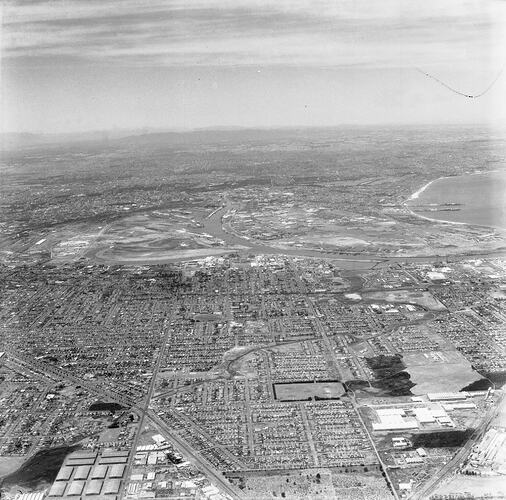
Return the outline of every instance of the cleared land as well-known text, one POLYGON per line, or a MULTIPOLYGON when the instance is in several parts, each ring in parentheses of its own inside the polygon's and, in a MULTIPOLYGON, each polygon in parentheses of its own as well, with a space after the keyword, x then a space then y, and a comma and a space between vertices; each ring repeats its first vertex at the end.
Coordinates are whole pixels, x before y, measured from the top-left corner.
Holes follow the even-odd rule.
POLYGON ((242 490, 247 500, 270 499, 278 499, 283 498, 297 500, 391 500, 392 496, 388 489, 385 481, 378 472, 356 472, 340 473, 333 470, 321 468, 321 469, 302 470, 291 472, 277 471, 271 474, 246 474, 237 482, 242 485, 242 490))
POLYGON ((484 476, 479 476, 457 475, 451 479, 448 483, 442 485, 435 493, 438 495, 472 495, 475 497, 483 497, 488 494, 490 498, 506 498, 506 476, 496 476, 492 477, 484 476))
POLYGON ((239 249, 235 247, 225 247, 223 241, 204 232, 202 224, 196 219, 201 218, 202 214, 194 214, 194 218, 184 217, 177 213, 169 213, 153 212, 148 214, 139 214, 123 218, 111 224, 101 235, 92 248, 87 251, 87 256, 99 262, 108 263, 154 264, 178 260, 205 257, 209 255, 218 255, 239 249))
POLYGON ((456 351, 431 351, 427 352, 404 353, 403 360, 406 366, 406 371, 411 375, 411 381, 416 385, 411 388, 411 392, 416 395, 425 394, 429 392, 457 392, 471 383, 481 379, 481 375, 472 369, 471 365, 461 354, 456 351))
POLYGON ((395 291, 375 292, 371 292, 363 294, 364 299, 395 303, 400 303, 415 304, 430 310, 439 311, 446 310, 445 306, 430 293, 431 292, 420 290, 393 290, 395 291))
POLYGON ((24 460, 24 458, 8 457, 0 457, 0 477, 7 475, 13 472, 20 467, 24 460))

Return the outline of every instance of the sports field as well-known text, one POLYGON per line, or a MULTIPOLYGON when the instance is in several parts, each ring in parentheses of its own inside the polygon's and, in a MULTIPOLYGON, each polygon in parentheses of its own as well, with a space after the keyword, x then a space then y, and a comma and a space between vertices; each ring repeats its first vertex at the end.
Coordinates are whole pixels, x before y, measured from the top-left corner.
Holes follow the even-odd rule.
POLYGON ((310 382, 297 382, 295 383, 282 383, 274 384, 274 392, 277 399, 283 401, 303 401, 314 398, 327 399, 333 399, 342 396, 345 392, 344 386, 338 382, 320 382, 316 383, 310 382))

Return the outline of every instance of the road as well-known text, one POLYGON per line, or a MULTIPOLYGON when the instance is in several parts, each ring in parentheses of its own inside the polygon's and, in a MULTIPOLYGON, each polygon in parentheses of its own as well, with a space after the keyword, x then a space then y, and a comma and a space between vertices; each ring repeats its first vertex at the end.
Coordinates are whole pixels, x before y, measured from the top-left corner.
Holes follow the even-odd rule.
MULTIPOLYGON (((42 373, 80 385, 97 395, 130 407, 139 414, 138 426, 126 470, 125 479, 122 483, 121 495, 124 495, 127 482, 133 466, 135 451, 139 442, 145 423, 150 422, 178 449, 195 463, 198 468, 220 489, 233 498, 242 498, 242 492, 227 481, 219 470, 218 470, 148 407, 153 396, 157 376, 166 350, 169 331, 168 327, 163 337, 159 354, 147 392, 141 403, 126 395, 109 387, 103 388, 100 383, 83 380, 55 367, 49 366, 7 351, 6 356, 9 360, 22 366, 32 367, 42 373)), ((361 263, 367 265, 386 264, 394 262, 431 262, 442 257, 437 255, 405 257, 379 257, 372 255, 356 255, 337 253, 330 253, 306 249, 282 249, 243 237, 223 222, 223 215, 230 213, 231 206, 228 200, 226 205, 217 209, 203 220, 204 230, 231 245, 242 245, 248 253, 261 254, 275 254, 332 259, 348 263, 352 267, 361 263)), ((409 498, 416 500, 427 498, 458 466, 486 429, 494 415, 495 409, 490 411, 482 423, 476 430, 472 437, 447 464, 416 492, 409 498)), ((383 462, 366 425, 361 416, 354 396, 350 395, 353 405, 389 483, 392 489, 394 497, 398 500, 398 496, 388 473, 388 469, 383 462)), ((329 355, 329 359, 333 360, 333 349, 325 328, 313 309, 317 329, 329 355)), ((505 255, 505 252, 492 252, 484 254, 465 254, 450 256, 452 260, 505 255)), ((255 351, 271 347, 277 344, 253 348, 236 358, 227 361, 228 368, 241 357, 255 351)), ((335 361, 332 365, 337 375, 340 371, 335 361)), ((184 418, 186 425, 193 425, 190 421, 184 418)), ((167 395, 172 390, 158 396, 167 395)), ((106 230, 107 226, 102 229, 101 234, 106 230)), ((312 453, 316 456, 314 448, 312 453)), ((307 428, 309 423, 305 421, 307 428)))
POLYGON ((83 387, 99 397, 103 397, 110 401, 115 402, 123 406, 131 406, 137 402, 131 397, 109 388, 104 389, 99 382, 94 382, 77 377, 72 375, 66 371, 45 363, 40 363, 26 356, 23 356, 13 352, 8 348, 5 352, 8 361, 17 365, 21 368, 26 367, 45 376, 58 381, 64 380, 73 384, 83 387))
POLYGON ((455 470, 463 461, 480 439, 486 431, 491 422, 497 413, 501 402, 504 395, 501 394, 501 398, 488 412, 481 424, 476 429, 471 437, 467 442, 445 466, 432 476, 430 480, 423 484, 421 488, 416 490, 409 498, 409 500, 424 500, 430 497, 434 492, 455 470))
POLYGON ((390 486, 391 491, 395 499, 399 500, 399 497, 392 481, 389 475, 387 466, 384 463, 369 431, 360 413, 359 408, 356 402, 354 394, 352 390, 349 394, 351 402, 366 434, 367 434, 369 440, 385 475, 385 479, 390 486))
POLYGON ((238 469, 243 468, 243 463, 238 460, 236 456, 232 454, 226 445, 219 444, 216 440, 208 431, 197 424, 189 417, 186 415, 173 409, 172 408, 172 413, 177 416, 180 421, 184 423, 186 427, 193 427, 196 432, 202 436, 208 441, 214 443, 215 449, 219 450, 222 457, 227 460, 231 463, 238 469))
MULTIPOLYGON (((170 332, 170 328, 166 327, 165 333, 161 341, 161 346, 147 393, 142 403, 133 405, 132 410, 136 411, 139 415, 139 420, 136 434, 132 445, 132 449, 130 454, 121 488, 119 497, 124 498, 126 487, 133 468, 136 451, 146 420, 154 425, 165 438, 173 443, 176 448, 193 461, 198 468, 223 492, 229 494, 233 499, 242 498, 241 491, 234 487, 200 455, 196 454, 194 450, 171 430, 149 407, 156 384, 156 379, 164 358, 165 352, 169 346, 168 343, 170 332)), ((173 319, 172 315, 166 323, 168 325, 173 319)))
POLYGON ((191 459, 200 470, 222 491, 234 499, 239 499, 243 498, 242 491, 230 484, 222 474, 218 471, 206 460, 192 449, 189 444, 174 433, 149 407, 155 385, 156 375, 159 370, 167 344, 169 329, 167 330, 162 341, 162 348, 156 364, 147 394, 142 403, 140 404, 118 393, 102 389, 99 385, 73 376, 65 371, 17 355, 7 350, 2 358, 2 363, 17 365, 20 369, 27 368, 53 380, 65 381, 82 386, 97 396, 129 407, 139 415, 138 427, 121 487, 120 498, 124 497, 124 493, 132 467, 138 442, 146 419, 152 423, 169 441, 187 457, 191 459))
POLYGON ((242 499, 244 496, 241 490, 240 490, 233 485, 223 476, 221 472, 217 470, 202 456, 195 450, 183 439, 175 432, 152 410, 148 410, 147 415, 161 434, 170 442, 187 458, 191 461, 207 476, 210 481, 224 493, 228 494, 232 499, 242 499))
POLYGON ((168 326, 173 320, 173 313, 166 322, 165 327, 165 331, 161 340, 161 345, 156 363, 152 375, 148 390, 143 403, 142 406, 135 405, 132 409, 135 409, 139 415, 139 420, 137 430, 134 439, 125 471, 124 478, 121 485, 119 497, 123 498, 133 468, 136 451, 142 433, 147 412, 156 383, 156 379, 167 348, 170 334, 170 327, 168 326))

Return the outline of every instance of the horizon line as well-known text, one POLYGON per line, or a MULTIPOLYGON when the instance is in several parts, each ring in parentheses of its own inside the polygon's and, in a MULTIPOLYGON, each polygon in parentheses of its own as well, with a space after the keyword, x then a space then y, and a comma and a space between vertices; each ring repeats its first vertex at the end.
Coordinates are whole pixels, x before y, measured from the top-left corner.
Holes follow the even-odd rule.
POLYGON ((109 133, 116 134, 132 132, 138 135, 147 135, 161 133, 172 133, 181 134, 199 132, 220 132, 251 131, 260 130, 264 131, 287 130, 327 129, 346 128, 369 128, 373 127, 382 128, 409 127, 425 127, 429 126, 438 127, 473 127, 506 128, 506 123, 499 121, 484 121, 482 122, 383 122, 346 123, 327 125, 309 125, 305 124, 289 125, 253 125, 249 126, 231 125, 222 126, 216 125, 197 127, 151 127, 147 126, 143 127, 131 127, 120 128, 116 127, 105 129, 88 129, 64 132, 55 131, 53 132, 48 132, 29 130, 6 131, 0 132, 0 136, 15 135, 19 135, 44 136, 48 137, 55 136, 72 136, 92 134, 105 134, 109 133))

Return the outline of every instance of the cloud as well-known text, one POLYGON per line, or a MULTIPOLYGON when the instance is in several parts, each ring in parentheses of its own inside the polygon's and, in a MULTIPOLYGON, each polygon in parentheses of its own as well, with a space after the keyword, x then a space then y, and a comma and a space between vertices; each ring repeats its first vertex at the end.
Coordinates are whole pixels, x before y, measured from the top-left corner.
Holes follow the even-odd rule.
POLYGON ((173 1, 108 0, 24 1, 6 2, 3 13, 2 54, 6 60, 41 59, 64 57, 75 62, 176 66, 283 65, 391 67, 418 64, 456 64, 473 63, 490 58, 504 28, 504 5, 500 2, 463 2, 459 0, 408 2, 401 0, 347 0, 313 1, 295 0, 173 1))

